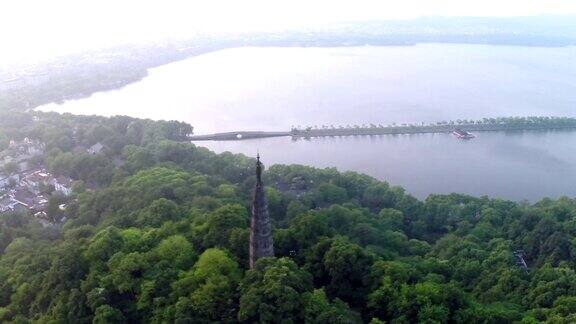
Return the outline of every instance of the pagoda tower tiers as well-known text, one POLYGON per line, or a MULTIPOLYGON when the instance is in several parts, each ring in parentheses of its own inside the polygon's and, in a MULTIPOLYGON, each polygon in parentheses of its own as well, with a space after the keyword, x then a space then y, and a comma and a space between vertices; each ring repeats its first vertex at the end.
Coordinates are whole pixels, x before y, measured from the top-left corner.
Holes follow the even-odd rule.
POLYGON ((257 180, 252 203, 250 229, 249 265, 251 269, 259 258, 266 257, 273 257, 274 253, 272 227, 269 215, 267 200, 265 195, 264 186, 262 182, 262 171, 263 167, 258 153, 257 157, 256 168, 256 174, 257 180))

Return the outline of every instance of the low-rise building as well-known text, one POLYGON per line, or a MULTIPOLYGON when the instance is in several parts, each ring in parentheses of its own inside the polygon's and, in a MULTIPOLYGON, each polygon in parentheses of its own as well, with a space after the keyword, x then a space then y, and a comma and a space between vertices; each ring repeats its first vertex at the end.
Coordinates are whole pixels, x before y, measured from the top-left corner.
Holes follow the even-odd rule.
POLYGON ((36 197, 35 198, 32 205, 29 206, 29 208, 33 211, 39 212, 40 211, 46 211, 48 206, 48 199, 42 195, 40 195, 36 197))
POLYGON ((103 153, 105 146, 99 142, 92 146, 87 150, 88 152, 89 153, 94 155, 98 154, 103 153))
POLYGON ((13 193, 13 198, 25 204, 29 210, 36 212, 43 211, 47 210, 48 202, 48 198, 43 195, 35 194, 31 192, 25 188, 20 188, 13 193))
POLYGON ((18 188, 12 192, 13 197, 29 206, 29 207, 33 205, 37 195, 28 190, 28 189, 24 187, 20 187, 18 188))
POLYGON ((60 192, 65 195, 68 196, 72 193, 72 188, 73 180, 70 178, 62 176, 57 176, 59 177, 54 178, 52 182, 56 191, 60 192))
POLYGON ((29 206, 23 202, 20 201, 9 195, 5 195, 0 198, 0 213, 11 212, 15 212, 28 210, 29 206))
POLYGON ((20 176, 19 174, 15 174, 9 175, 2 173, 0 173, 0 189, 5 189, 13 186, 18 184, 20 181, 20 176))
POLYGON ((24 185, 29 190, 35 194, 39 194, 43 189, 44 186, 52 185, 52 177, 47 173, 42 170, 38 170, 33 172, 25 174, 21 182, 23 187, 24 185))
POLYGON ((45 144, 39 141, 30 139, 26 137, 21 141, 11 140, 9 146, 10 150, 17 155, 22 154, 26 154, 30 156, 35 156, 43 154, 45 148, 45 144))

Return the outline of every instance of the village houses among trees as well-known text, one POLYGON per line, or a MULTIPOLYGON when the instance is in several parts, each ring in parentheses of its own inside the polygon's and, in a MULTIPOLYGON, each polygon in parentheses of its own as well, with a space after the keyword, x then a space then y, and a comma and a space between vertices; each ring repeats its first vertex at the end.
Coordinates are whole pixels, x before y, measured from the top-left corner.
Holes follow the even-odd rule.
MULTIPOLYGON (((46 170, 43 161, 43 156, 45 152, 45 144, 37 140, 32 140, 26 137, 22 141, 10 140, 8 148, 0 152, 0 213, 19 211, 30 211, 44 226, 53 225, 66 219, 50 219, 47 214, 50 198, 54 196, 69 197, 72 193, 72 187, 74 180, 69 177, 61 175, 56 176, 46 170)), ((59 204, 59 210, 65 210, 66 204, 59 204)))

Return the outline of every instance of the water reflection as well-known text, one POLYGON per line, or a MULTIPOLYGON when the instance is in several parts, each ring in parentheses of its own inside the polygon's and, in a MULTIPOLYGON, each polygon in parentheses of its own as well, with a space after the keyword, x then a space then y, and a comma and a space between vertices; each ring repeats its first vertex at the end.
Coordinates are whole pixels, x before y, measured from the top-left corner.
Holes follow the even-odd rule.
POLYGON ((477 133, 478 138, 468 141, 459 140, 449 134, 425 134, 329 137, 293 140, 289 137, 226 142, 196 142, 218 152, 228 151, 250 155, 259 150, 268 163, 297 163, 322 167, 337 167, 340 171, 351 170, 365 173, 403 187, 421 199, 432 193, 465 193, 477 196, 486 195, 516 200, 538 200, 546 196, 557 197, 564 195, 576 196, 576 132, 566 131, 539 131, 535 132, 493 132, 477 133))

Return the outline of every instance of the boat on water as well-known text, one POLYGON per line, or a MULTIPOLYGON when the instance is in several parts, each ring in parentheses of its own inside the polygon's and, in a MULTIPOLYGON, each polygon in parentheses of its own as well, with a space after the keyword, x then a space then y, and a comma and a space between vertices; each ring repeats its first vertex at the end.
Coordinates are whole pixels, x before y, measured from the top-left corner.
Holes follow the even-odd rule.
POLYGON ((459 129, 457 129, 452 132, 457 138, 462 139, 470 139, 475 138, 475 135, 467 131, 459 129))

